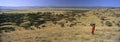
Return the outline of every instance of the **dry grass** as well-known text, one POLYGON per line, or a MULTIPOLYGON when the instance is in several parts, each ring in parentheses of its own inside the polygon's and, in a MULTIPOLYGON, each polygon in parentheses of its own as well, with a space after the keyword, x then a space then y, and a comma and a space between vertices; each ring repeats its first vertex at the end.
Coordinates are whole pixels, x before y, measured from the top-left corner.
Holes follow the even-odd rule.
MULTIPOLYGON (((15 31, 8 33, 4 33, 2 34, 2 38, 3 42, 115 42, 119 41, 117 39, 118 36, 119 38, 118 34, 120 29, 118 27, 114 26, 110 27, 106 26, 100 26, 103 24, 99 23, 102 21, 97 17, 98 16, 92 15, 96 13, 103 14, 103 16, 107 16, 108 19, 110 19, 110 21, 115 21, 116 19, 116 21, 120 20, 119 18, 111 17, 110 17, 105 14, 112 14, 111 12, 109 13, 104 13, 104 10, 96 10, 98 11, 94 10, 92 10, 90 11, 83 14, 85 14, 89 17, 81 17, 79 20, 79 18, 74 22, 82 22, 82 24, 86 25, 87 26, 82 26, 81 23, 80 23, 79 23, 76 25, 72 27, 67 27, 69 26, 62 27, 59 25, 55 25, 49 22, 45 24, 44 25, 48 26, 40 29, 31 30, 15 31), (91 32, 91 27, 88 25, 92 22, 95 22, 97 24, 95 32, 95 35, 92 35, 91 32)), ((66 12, 62 11, 56 11, 56 13, 54 10, 53 14, 55 12, 55 14, 62 14, 66 12)), ((117 11, 115 10, 114 10, 112 11, 117 11)))
POLYGON ((83 27, 79 26, 73 27, 64 28, 57 26, 53 27, 49 27, 37 30, 30 30, 20 31, 16 31, 9 33, 4 33, 3 35, 4 39, 3 37, 3 42, 116 42, 116 40, 114 36, 116 36, 118 32, 117 33, 117 28, 113 27, 109 28, 111 27, 96 27, 95 35, 92 35, 90 31, 91 29, 91 27, 83 27))

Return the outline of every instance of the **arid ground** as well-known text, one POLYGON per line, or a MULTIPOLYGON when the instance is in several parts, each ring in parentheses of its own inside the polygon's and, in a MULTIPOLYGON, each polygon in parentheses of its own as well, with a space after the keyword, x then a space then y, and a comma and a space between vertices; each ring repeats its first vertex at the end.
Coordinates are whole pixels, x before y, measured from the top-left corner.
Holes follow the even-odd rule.
POLYGON ((103 9, 99 9, 83 10, 73 10, 75 9, 69 10, 53 10, 55 9, 51 10, 52 9, 45 11, 47 10, 17 10, 1 11, 0 14, 0 42, 120 42, 120 35, 119 37, 120 33, 120 9, 118 8, 108 8, 103 9), (95 30, 95 34, 93 36, 91 33, 91 24, 94 24, 92 23, 96 24, 95 30))

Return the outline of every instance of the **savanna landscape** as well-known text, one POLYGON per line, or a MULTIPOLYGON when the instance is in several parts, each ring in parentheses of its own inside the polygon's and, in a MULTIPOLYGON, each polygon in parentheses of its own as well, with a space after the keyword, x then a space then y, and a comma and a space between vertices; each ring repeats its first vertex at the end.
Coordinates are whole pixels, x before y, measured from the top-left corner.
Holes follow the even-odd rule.
POLYGON ((118 8, 104 8, 88 9, 80 9, 60 8, 47 8, 43 9, 34 9, 12 10, 6 10, 0 11, 0 42, 120 42, 120 24, 120 9, 118 8), (94 35, 91 34, 91 25, 92 23, 96 24, 94 35))

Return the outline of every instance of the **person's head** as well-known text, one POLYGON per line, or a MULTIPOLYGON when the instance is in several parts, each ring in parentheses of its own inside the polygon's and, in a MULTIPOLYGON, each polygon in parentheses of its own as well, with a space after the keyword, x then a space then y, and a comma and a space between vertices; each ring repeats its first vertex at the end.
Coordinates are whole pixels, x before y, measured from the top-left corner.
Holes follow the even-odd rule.
POLYGON ((95 26, 95 24, 91 25, 94 26, 95 26))
POLYGON ((91 23, 93 24, 90 24, 90 26, 95 26, 95 23, 91 23))

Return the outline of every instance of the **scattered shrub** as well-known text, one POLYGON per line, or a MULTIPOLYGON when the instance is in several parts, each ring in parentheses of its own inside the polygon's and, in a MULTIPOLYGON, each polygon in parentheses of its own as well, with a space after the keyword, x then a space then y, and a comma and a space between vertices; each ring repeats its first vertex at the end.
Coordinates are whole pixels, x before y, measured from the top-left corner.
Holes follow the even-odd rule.
POLYGON ((14 31, 16 30, 12 27, 3 27, 1 28, 0 29, 0 34, 4 29, 4 32, 9 32, 14 31))
POLYGON ((74 24, 70 24, 70 27, 72 27, 76 25, 76 23, 72 23, 74 24))
POLYGON ((62 27, 64 27, 64 23, 62 22, 61 22, 58 24, 62 27))
POLYGON ((117 23, 116 24, 119 28, 120 26, 120 21, 117 23))
POLYGON ((114 23, 115 23, 115 21, 111 21, 114 23))
POLYGON ((104 23, 108 26, 112 26, 112 23, 109 21, 107 21, 104 23))
POLYGON ((106 18, 108 17, 102 16, 101 15, 100 20, 106 21, 104 20, 108 20, 106 18))
POLYGON ((120 27, 120 23, 115 24, 119 27, 120 27))
POLYGON ((44 24, 42 27, 46 27, 44 24))

